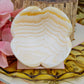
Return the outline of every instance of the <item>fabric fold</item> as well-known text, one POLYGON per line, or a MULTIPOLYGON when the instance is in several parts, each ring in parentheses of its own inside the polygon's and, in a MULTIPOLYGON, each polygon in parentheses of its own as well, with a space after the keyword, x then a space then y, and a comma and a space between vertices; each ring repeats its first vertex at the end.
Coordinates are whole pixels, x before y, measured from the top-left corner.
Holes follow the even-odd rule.
POLYGON ((0 67, 4 68, 8 67, 8 64, 6 55, 1 52, 0 53, 0 67))
POLYGON ((10 44, 10 42, 2 41, 0 41, 0 51, 6 55, 9 56, 9 55, 13 55, 10 44))

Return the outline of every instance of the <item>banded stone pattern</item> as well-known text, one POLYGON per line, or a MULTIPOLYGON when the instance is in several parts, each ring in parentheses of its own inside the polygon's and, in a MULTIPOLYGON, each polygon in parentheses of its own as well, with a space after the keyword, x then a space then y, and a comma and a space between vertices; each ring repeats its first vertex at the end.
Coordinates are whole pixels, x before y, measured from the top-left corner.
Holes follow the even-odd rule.
POLYGON ((64 12, 65 13, 66 13, 69 18, 71 22, 73 27, 73 31, 70 37, 71 40, 74 40, 74 33, 75 29, 76 19, 77 10, 78 0, 13 0, 11 1, 15 4, 14 5, 15 10, 21 8, 25 8, 29 6, 37 6, 43 9, 43 8, 48 7, 54 7, 58 8, 64 12))
MULTIPOLYGON (((14 62, 10 64, 9 67, 8 67, 4 69, 0 67, 0 73, 2 73, 8 76, 15 77, 23 78, 29 80, 34 80, 32 81, 36 80, 34 81, 39 80, 46 80, 44 81, 49 80, 56 80, 56 82, 62 81, 62 80, 70 78, 74 79, 75 78, 82 76, 84 76, 84 42, 82 43, 77 46, 73 48, 72 49, 70 55, 66 58, 64 62, 65 66, 65 69, 43 69, 45 70, 41 69, 32 69, 28 70, 20 69, 22 70, 17 70, 17 61, 12 61, 14 62)), ((14 58, 15 60, 15 57, 14 58)), ((11 62, 11 59, 10 60, 11 62)))
POLYGON ((11 30, 13 37, 13 39, 11 43, 11 47, 13 52, 17 59, 23 63, 24 64, 30 67, 37 67, 41 65, 42 66, 46 68, 50 68, 55 67, 59 64, 65 60, 65 59, 69 54, 71 50, 71 42, 70 38, 69 38, 72 32, 72 26, 69 19, 68 18, 62 11, 58 9, 53 7, 49 7, 45 8, 42 10, 39 8, 35 6, 30 6, 32 7, 29 7, 20 12, 16 17, 13 22, 11 30))

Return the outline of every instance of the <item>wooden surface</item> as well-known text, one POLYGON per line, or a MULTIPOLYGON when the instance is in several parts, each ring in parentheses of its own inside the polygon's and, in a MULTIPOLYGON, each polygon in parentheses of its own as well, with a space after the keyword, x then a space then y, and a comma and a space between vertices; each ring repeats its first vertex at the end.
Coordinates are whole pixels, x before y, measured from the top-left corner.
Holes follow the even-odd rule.
POLYGON ((77 10, 78 0, 13 0, 11 1, 15 4, 14 5, 15 10, 21 8, 25 8, 29 6, 33 6, 31 5, 37 6, 43 9, 44 8, 50 6, 58 8, 66 13, 69 18, 71 21, 73 28, 73 32, 71 36, 71 39, 73 39, 74 35, 74 28, 76 21, 76 16, 77 10))

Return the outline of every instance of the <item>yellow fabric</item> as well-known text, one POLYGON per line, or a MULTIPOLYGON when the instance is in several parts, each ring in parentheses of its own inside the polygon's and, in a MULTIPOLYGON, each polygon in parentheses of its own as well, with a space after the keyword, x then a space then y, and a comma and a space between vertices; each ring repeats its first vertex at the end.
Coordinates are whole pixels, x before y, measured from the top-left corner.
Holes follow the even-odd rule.
POLYGON ((78 10, 77 13, 77 17, 76 18, 77 22, 83 25, 84 25, 84 0, 79 0, 78 10))

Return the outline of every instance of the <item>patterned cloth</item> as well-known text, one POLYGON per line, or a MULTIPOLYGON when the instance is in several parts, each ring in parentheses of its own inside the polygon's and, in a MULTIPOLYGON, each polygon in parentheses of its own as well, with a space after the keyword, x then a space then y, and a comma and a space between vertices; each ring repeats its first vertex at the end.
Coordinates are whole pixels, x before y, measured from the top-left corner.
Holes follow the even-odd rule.
POLYGON ((84 0, 79 0, 78 8, 77 15, 77 22, 83 25, 84 25, 84 0))

